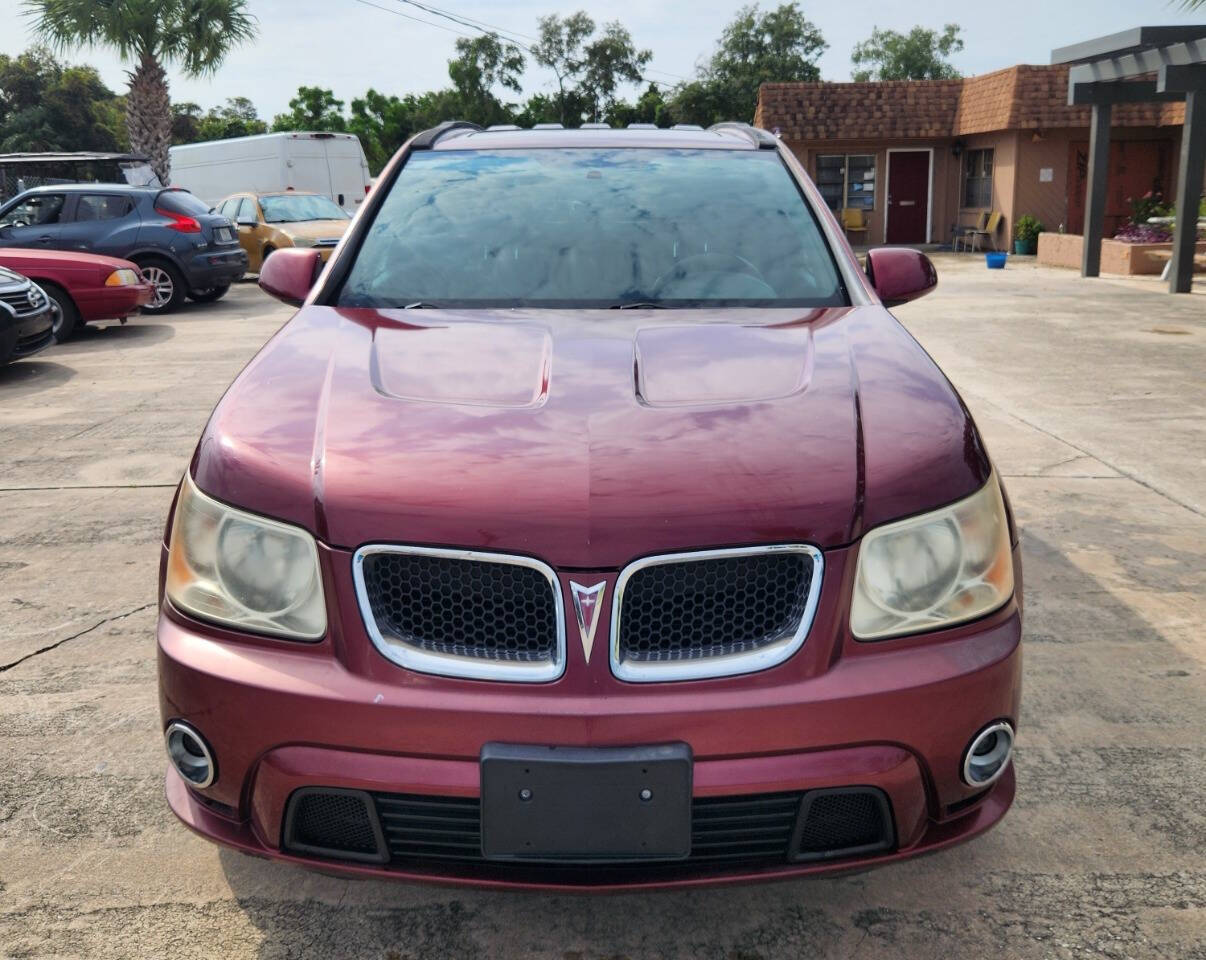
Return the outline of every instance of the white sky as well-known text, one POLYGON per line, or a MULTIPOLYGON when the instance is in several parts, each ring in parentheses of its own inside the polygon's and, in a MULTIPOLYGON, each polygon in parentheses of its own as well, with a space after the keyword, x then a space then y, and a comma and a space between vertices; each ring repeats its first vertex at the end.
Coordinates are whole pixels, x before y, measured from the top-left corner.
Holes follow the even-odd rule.
MULTIPOLYGON (((239 94, 251 98, 265 120, 282 111, 300 84, 331 87, 337 97, 349 101, 371 86, 382 92, 402 95, 448 85, 446 66, 457 35, 350 0, 251 0, 250 7, 261 23, 258 42, 235 51, 214 78, 190 81, 169 68, 173 100, 191 100, 207 108, 239 94)), ((966 46, 952 61, 964 74, 977 74, 1018 63, 1048 63, 1051 49, 1142 24, 1206 23, 1206 9, 1189 15, 1173 0, 1019 0, 970 4, 965 0, 931 0, 923 5, 852 0, 822 4, 805 0, 801 6, 830 44, 820 63, 826 80, 850 79, 850 50, 876 26, 906 30, 919 23, 931 29, 953 21, 963 26, 966 46)), ((675 82, 669 74, 689 77, 697 60, 712 50, 721 30, 741 4, 736 0, 577 0, 559 7, 549 0, 424 0, 429 4, 519 33, 533 35, 538 16, 584 9, 599 23, 617 18, 628 27, 638 45, 654 51, 650 77, 675 82)), ((19 0, 0 0, 0 53, 22 52, 33 40, 19 0)), ((126 87, 123 67, 114 55, 103 50, 70 53, 68 62, 91 62, 114 91, 126 87)), ((529 64, 524 93, 551 92, 551 73, 529 64)), ((374 4, 461 30, 451 23, 394 0, 368 0, 374 4)), ((777 5, 777 0, 762 0, 764 10, 777 5)))

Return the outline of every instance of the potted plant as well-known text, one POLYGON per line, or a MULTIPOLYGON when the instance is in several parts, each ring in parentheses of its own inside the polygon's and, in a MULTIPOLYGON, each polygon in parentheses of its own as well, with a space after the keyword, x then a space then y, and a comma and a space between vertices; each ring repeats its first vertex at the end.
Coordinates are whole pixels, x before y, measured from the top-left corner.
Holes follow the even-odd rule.
POLYGON ((1028 255, 1036 252, 1038 234, 1044 231, 1044 225, 1031 215, 1022 215, 1016 222, 1014 228, 1014 254, 1028 255))

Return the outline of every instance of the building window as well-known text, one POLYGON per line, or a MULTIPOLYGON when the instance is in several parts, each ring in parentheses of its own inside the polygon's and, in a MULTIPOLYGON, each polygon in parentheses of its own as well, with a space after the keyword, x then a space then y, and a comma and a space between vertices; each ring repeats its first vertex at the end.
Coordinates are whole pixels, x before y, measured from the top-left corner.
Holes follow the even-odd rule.
POLYGON ((875 184, 875 155, 859 155, 833 154, 817 156, 817 185, 831 210, 838 212, 844 207, 865 210, 874 208, 875 184))
POLYGON ((965 175, 962 206, 966 208, 992 208, 992 188, 993 150, 989 149, 969 150, 965 155, 965 175))

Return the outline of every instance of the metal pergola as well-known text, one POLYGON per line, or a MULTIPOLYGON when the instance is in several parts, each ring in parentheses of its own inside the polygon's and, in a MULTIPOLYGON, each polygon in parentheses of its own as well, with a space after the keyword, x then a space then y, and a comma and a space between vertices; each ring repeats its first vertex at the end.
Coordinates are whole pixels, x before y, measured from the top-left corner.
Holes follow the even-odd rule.
POLYGON ((1052 64, 1069 64, 1069 105, 1092 105, 1091 118, 1082 276, 1099 276, 1102 233, 1105 215, 1112 105, 1153 101, 1185 101, 1185 110, 1175 203, 1176 218, 1170 276, 1171 293, 1191 292, 1199 205, 1206 176, 1206 25, 1188 26, 1144 26, 1052 51, 1052 64))

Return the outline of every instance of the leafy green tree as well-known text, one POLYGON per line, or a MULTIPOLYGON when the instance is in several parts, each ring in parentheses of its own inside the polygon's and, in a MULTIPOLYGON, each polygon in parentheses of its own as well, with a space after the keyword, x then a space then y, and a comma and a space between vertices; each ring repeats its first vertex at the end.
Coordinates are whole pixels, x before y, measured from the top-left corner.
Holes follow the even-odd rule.
POLYGON ((817 60, 828 46, 821 32, 804 14, 795 0, 763 13, 756 4, 743 7, 725 28, 714 53, 698 71, 696 79, 676 89, 671 105, 676 122, 708 124, 728 120, 751 121, 757 105, 758 87, 765 82, 813 82, 821 80, 817 60))
POLYGON ((398 98, 369 89, 363 98, 354 99, 351 104, 351 116, 347 124, 347 131, 356 134, 364 147, 372 172, 377 174, 403 143, 416 132, 436 125, 444 120, 457 118, 461 103, 459 94, 454 90, 449 89, 398 98))
POLYGON ((644 68, 652 58, 652 51, 636 49, 629 31, 618 21, 605 24, 601 33, 595 37, 596 24, 583 10, 561 18, 553 14, 539 20, 539 39, 530 49, 536 62, 552 70, 558 82, 558 115, 553 119, 569 126, 578 126, 586 119, 596 123, 616 102, 616 92, 621 83, 642 81, 644 68))
POLYGON ((855 46, 851 58, 856 68, 852 75, 855 82, 959 78, 960 74, 947 60, 950 55, 963 49, 964 43, 960 36, 961 28, 958 24, 946 24, 941 33, 918 26, 906 34, 891 30, 873 29, 871 37, 855 46))
POLYGON ((232 49, 254 38, 257 28, 245 0, 25 0, 26 11, 33 17, 38 35, 55 49, 103 46, 113 48, 123 60, 133 64, 126 102, 126 122, 131 148, 147 155, 155 172, 165 184, 170 181, 169 147, 171 142, 172 112, 164 64, 175 64, 186 76, 195 77, 214 73, 232 49))
POLYGON ((493 90, 499 86, 519 94, 522 90, 520 79, 526 61, 517 45, 504 43, 493 33, 471 38, 461 38, 456 41, 456 55, 448 64, 448 72, 460 101, 460 117, 484 125, 510 121, 511 113, 495 94, 493 90))
POLYGON ((637 50, 627 29, 619 21, 604 24, 602 34, 585 45, 582 73, 578 88, 580 94, 589 106, 589 114, 591 122, 598 122, 604 114, 616 105, 616 90, 621 83, 639 83, 643 78, 643 70, 652 58, 651 50, 637 50))
POLYGON ((172 104, 171 136, 173 145, 193 143, 201 140, 200 129, 201 121, 204 115, 202 107, 198 104, 191 102, 177 102, 172 104))
POLYGON ((120 113, 120 102, 91 66, 63 66, 45 47, 35 47, 15 57, 0 55, 0 149, 7 151, 45 150, 117 150, 127 145, 120 113))
POLYGON ((344 101, 335 98, 331 90, 315 86, 303 86, 298 87, 297 95, 289 101, 290 112, 276 115, 272 124, 272 130, 276 132, 301 131, 345 131, 346 121, 343 115, 344 101))
POLYGON ((541 18, 538 22, 539 40, 530 47, 534 61, 552 70, 556 78, 558 86, 558 121, 568 126, 581 124, 581 115, 571 112, 570 96, 574 85, 583 72, 582 46, 595 30, 595 23, 583 10, 561 18, 555 14, 541 18))
POLYGON ((614 101, 608 108, 604 116, 605 122, 614 127, 624 127, 631 123, 653 123, 659 126, 669 126, 673 121, 665 96, 655 83, 651 82, 634 104, 623 101, 614 101))
MULTIPOLYGON (((561 99, 557 96, 549 96, 538 93, 531 96, 513 116, 512 122, 522 127, 529 128, 538 123, 554 123, 561 122, 562 112, 561 99)), ((569 97, 571 104, 576 104, 570 107, 571 113, 576 109, 579 116, 582 112, 581 107, 571 93, 569 97)))
POLYGON ((378 173, 397 149, 414 131, 414 111, 410 105, 396 96, 383 94, 371 88, 360 98, 354 98, 351 102, 348 131, 356 135, 361 143, 374 175, 378 173))
POLYGON ((246 97, 228 98, 225 105, 213 108, 200 120, 198 133, 201 140, 213 140, 262 134, 268 132, 268 126, 259 116, 253 103, 246 97))

